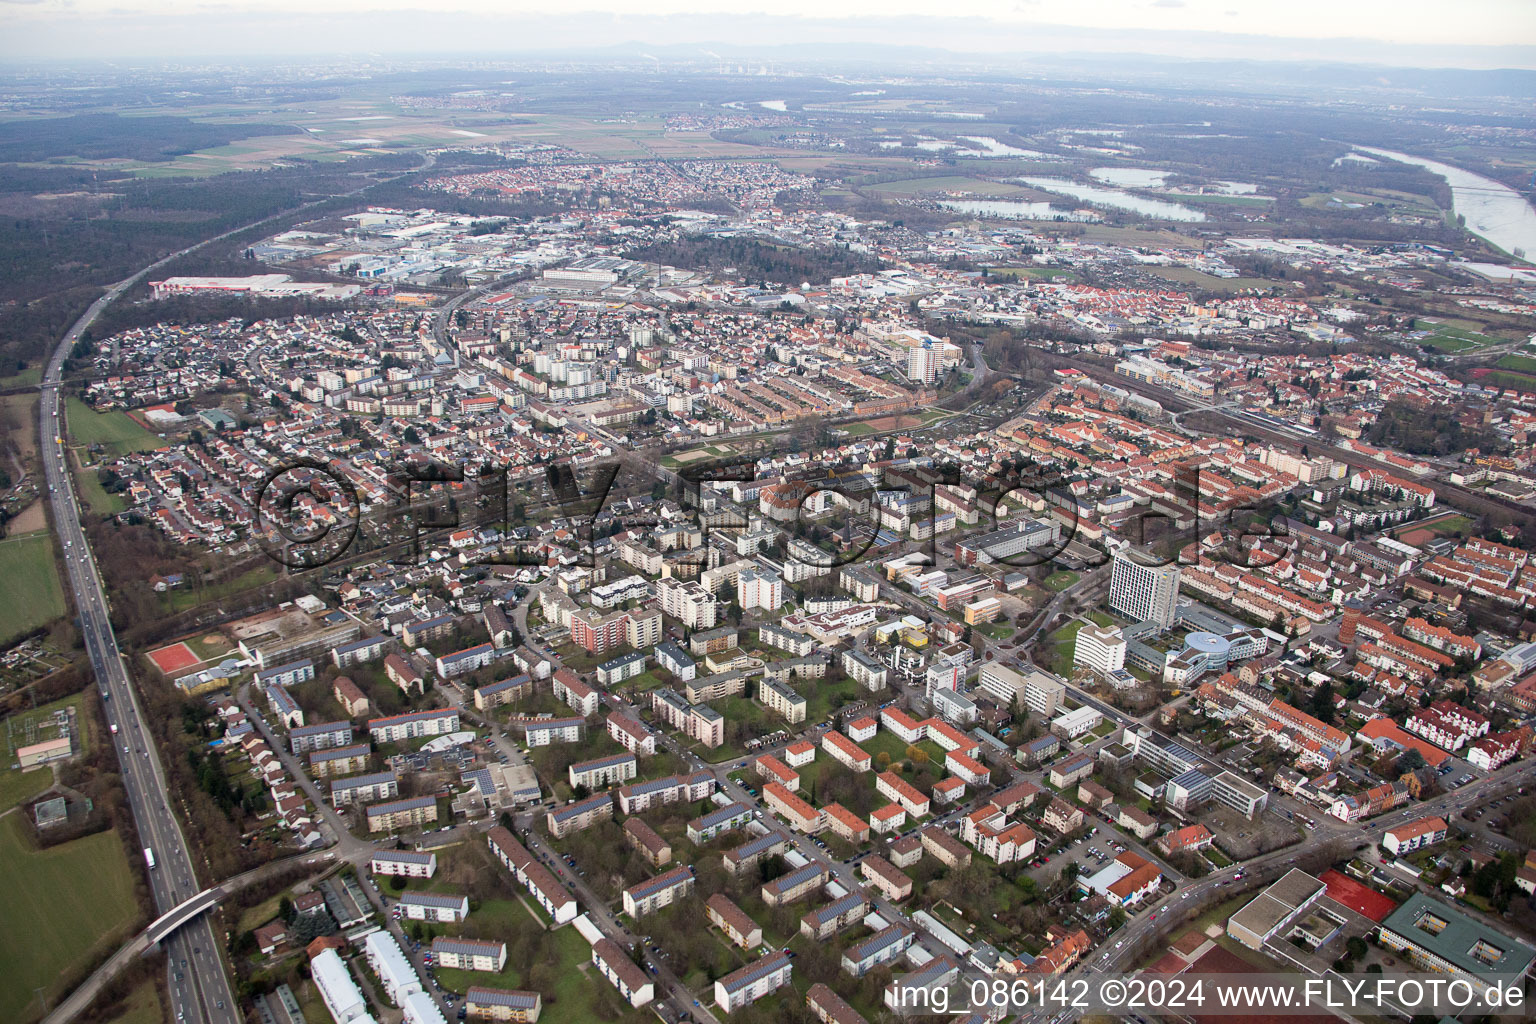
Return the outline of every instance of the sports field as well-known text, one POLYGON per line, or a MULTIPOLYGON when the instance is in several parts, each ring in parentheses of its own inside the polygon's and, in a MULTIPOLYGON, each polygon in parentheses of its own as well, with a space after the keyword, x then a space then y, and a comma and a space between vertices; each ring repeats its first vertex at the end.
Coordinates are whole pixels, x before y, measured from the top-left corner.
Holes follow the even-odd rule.
POLYGON ((137 916, 132 871, 117 835, 104 831, 46 850, 31 849, 20 817, 13 814, 0 821, 0 873, 6 880, 6 898, 0 901, 0 999, 0 1020, 11 1022, 30 1021, 42 1016, 36 991, 41 989, 50 1006, 56 1004, 64 986, 78 979, 74 976, 95 951, 116 948, 137 916))
POLYGON ((183 641, 157 649, 149 653, 149 657, 163 674, 170 676, 182 673, 200 663, 201 659, 183 641))
POLYGON ((0 605, 0 643, 64 616, 66 609, 63 592, 56 570, 51 536, 44 531, 0 540, 0 579, 5 580, 7 600, 0 605))
POLYGON ((114 457, 136 451, 149 450, 165 446, 166 442, 146 429, 122 411, 99 413, 72 396, 68 401, 66 414, 71 441, 89 445, 100 444, 114 457))
POLYGON ((1444 352, 1460 352, 1487 347, 1499 343, 1499 339, 1479 332, 1474 328, 1481 326, 1471 321, 1419 319, 1413 324, 1416 330, 1430 332, 1428 337, 1420 341, 1420 345, 1444 352))

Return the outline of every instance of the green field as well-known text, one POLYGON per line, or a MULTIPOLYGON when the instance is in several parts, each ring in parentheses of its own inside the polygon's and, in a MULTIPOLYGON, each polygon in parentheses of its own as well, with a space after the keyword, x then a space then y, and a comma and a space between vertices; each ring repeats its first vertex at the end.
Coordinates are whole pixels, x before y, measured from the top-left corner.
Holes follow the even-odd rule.
POLYGON ((1423 346, 1445 352, 1461 352, 1491 346, 1499 343, 1500 339, 1473 330, 1478 325, 1468 321, 1419 319, 1414 324, 1415 330, 1432 332, 1419 342, 1423 346))
POLYGON ((37 532, 0 540, 0 577, 6 580, 6 591, 8 599, 0 609, 0 642, 48 623, 64 615, 66 610, 64 596, 55 565, 52 539, 47 532, 37 532))
POLYGON ((1148 267, 1148 272, 1164 279, 1214 292, 1233 293, 1248 289, 1266 290, 1275 287, 1285 287, 1285 282, 1272 279, 1249 277, 1225 278, 1215 276, 1187 267, 1148 267))
POLYGON ((1060 571, 1050 574, 1043 582, 1044 588, 1053 593, 1058 593, 1067 589, 1077 583, 1080 578, 1079 574, 1069 571, 1060 571))
POLYGON ((989 276, 1009 277, 1018 278, 1024 277, 1053 280, 1077 280, 1077 274, 1068 268, 1037 266, 1029 267, 986 267, 989 276))
POLYGON ((1531 375, 1515 372, 1495 371, 1477 378, 1479 384, 1508 388, 1521 391, 1536 391, 1536 375, 1531 375))
POLYGON ((1502 356, 1494 365, 1499 368, 1519 371, 1536 372, 1536 358, 1513 354, 1502 356))
POLYGON ((118 1015, 113 1018, 110 1024, 161 1024, 165 1020, 156 986, 151 982, 145 982, 131 992, 126 998, 118 1015))
POLYGON ((164 440, 147 430, 125 413, 120 411, 98 413, 72 396, 68 401, 66 415, 71 440, 88 445, 100 444, 105 447, 111 456, 116 457, 132 452, 159 448, 167 444, 164 440))
POLYGON ((41 989, 49 1005, 56 1004, 64 986, 78 980, 74 975, 94 956, 118 945, 139 915, 134 900, 134 878, 118 837, 113 832, 101 832, 46 850, 31 850, 21 818, 12 814, 0 823, 0 871, 7 880, 7 898, 0 902, 0 974, 6 981, 0 988, 0 1019, 12 1022, 33 1020, 41 1015, 36 992, 41 989))
POLYGON ((75 473, 77 493, 90 511, 104 515, 113 515, 126 509, 126 502, 121 495, 110 493, 102 486, 95 470, 76 468, 75 473))

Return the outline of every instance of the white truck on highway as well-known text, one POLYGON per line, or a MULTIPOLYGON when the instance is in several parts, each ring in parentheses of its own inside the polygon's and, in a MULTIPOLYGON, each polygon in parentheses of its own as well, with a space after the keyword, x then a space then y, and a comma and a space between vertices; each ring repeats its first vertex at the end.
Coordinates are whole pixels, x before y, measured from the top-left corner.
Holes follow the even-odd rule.
POLYGON ((149 869, 153 870, 157 866, 152 848, 144 848, 143 852, 146 863, 149 869))

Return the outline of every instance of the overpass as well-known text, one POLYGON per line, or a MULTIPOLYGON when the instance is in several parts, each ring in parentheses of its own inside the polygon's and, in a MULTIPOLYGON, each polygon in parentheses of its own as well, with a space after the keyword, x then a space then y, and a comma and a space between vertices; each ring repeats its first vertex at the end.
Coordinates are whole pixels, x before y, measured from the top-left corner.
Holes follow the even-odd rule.
POLYGON ((203 891, 189 898, 151 922, 142 934, 146 950, 157 946, 164 938, 220 902, 227 893, 223 885, 203 891))

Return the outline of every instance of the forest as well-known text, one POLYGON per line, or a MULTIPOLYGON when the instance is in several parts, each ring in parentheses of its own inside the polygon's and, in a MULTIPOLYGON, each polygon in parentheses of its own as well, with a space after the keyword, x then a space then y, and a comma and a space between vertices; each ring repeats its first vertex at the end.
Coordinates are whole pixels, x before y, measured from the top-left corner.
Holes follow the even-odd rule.
POLYGON ((718 273, 732 266, 742 278, 795 287, 804 282, 825 285, 831 278, 879 271, 883 267, 879 261, 848 250, 799 248, 777 245, 751 238, 688 237, 672 242, 661 242, 629 250, 624 255, 630 259, 718 273))
POLYGON ((232 173, 204 179, 188 178, 92 180, 79 170, 0 167, 0 376, 39 360, 104 287, 131 274, 160 257, 227 230, 288 210, 316 197, 349 193, 378 175, 395 174, 420 165, 419 157, 402 153, 355 160, 344 165, 303 163, 270 171, 232 173), (70 203, 59 204, 38 197, 40 193, 79 193, 70 203))
POLYGON ((1389 402, 1380 412, 1367 437, 1371 444, 1389 446, 1414 455, 1442 456, 1472 448, 1487 448, 1498 440, 1491 433, 1466 427, 1459 420, 1454 409, 1448 406, 1433 406, 1419 408, 1404 402, 1389 402))
POLYGON ((299 133, 300 129, 290 125, 260 124, 219 125, 173 116, 143 116, 125 117, 107 112, 56 118, 37 118, 26 122, 24 131, 0 135, 0 162, 39 162, 62 157, 76 157, 87 160, 120 159, 139 161, 167 161, 184 154, 225 145, 243 138, 299 133))

